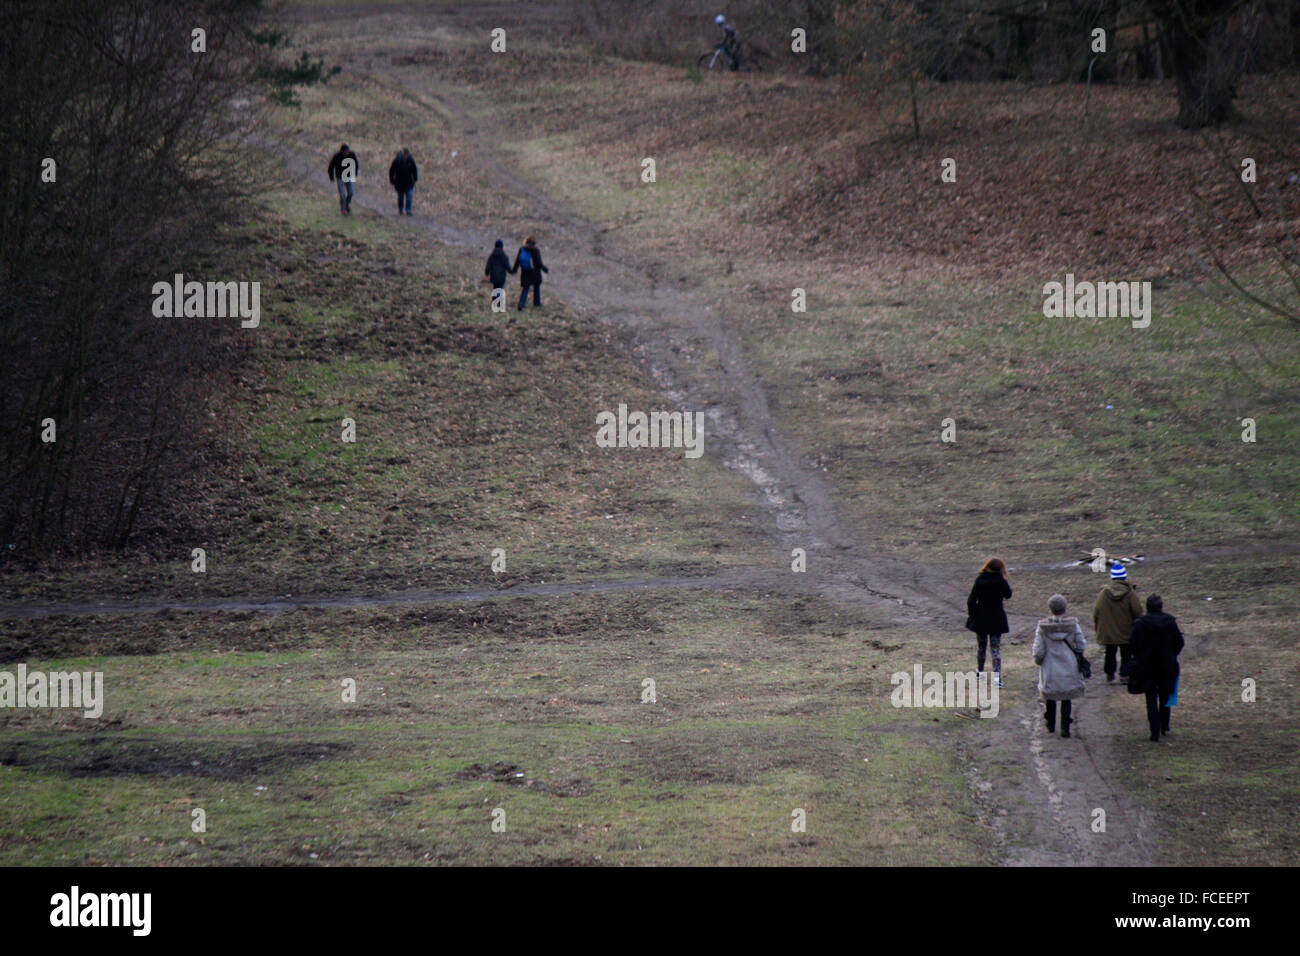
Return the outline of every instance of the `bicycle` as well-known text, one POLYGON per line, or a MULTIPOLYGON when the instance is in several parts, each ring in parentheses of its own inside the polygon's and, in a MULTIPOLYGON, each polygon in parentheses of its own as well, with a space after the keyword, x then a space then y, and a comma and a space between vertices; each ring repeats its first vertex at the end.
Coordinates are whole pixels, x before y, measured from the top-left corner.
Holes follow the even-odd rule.
POLYGON ((762 55, 757 51, 746 49, 742 51, 742 44, 738 43, 734 56, 721 44, 700 56, 696 63, 700 70, 732 70, 740 72, 763 72, 763 66, 761 60, 762 55))

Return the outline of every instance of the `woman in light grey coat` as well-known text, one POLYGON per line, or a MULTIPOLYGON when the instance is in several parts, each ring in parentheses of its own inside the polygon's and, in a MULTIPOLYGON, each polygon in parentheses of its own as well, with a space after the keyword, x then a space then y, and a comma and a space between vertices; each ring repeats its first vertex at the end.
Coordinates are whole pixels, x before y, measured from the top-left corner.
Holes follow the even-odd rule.
POLYGON ((1045 705, 1045 720, 1049 733, 1055 731, 1057 701, 1061 702, 1061 737, 1070 737, 1072 699, 1084 696, 1085 689, 1076 654, 1082 654, 1086 645, 1085 636, 1076 618, 1063 616, 1067 607, 1066 599, 1060 593, 1051 597, 1048 603, 1051 616, 1038 622, 1032 649, 1033 657, 1039 668, 1038 688, 1045 705))

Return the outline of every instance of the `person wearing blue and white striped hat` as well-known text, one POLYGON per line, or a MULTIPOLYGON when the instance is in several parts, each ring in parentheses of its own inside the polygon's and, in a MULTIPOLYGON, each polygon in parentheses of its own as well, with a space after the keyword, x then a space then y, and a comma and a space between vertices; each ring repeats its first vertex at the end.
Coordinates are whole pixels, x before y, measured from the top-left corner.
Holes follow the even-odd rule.
POLYGON ((1133 622, 1144 613, 1135 588, 1128 580, 1125 566, 1118 560, 1110 567, 1110 580, 1101 590, 1094 605, 1093 618, 1097 641, 1105 647, 1104 668, 1108 684, 1114 682, 1118 655, 1120 683, 1126 683, 1131 664, 1131 652, 1128 644, 1133 622))

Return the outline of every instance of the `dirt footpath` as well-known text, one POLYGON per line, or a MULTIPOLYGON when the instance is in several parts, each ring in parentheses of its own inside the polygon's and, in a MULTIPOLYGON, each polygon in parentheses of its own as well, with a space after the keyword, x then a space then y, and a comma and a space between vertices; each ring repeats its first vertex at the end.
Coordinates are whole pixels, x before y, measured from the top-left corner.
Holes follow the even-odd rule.
MULTIPOLYGON (((356 51, 346 67, 370 82, 416 100, 453 119, 464 156, 503 196, 527 196, 534 215, 545 220, 551 250, 563 249, 566 269, 546 287, 571 305, 630 330, 665 390, 686 407, 707 410, 710 449, 753 482, 765 507, 772 534, 786 549, 801 547, 809 554, 806 584, 837 600, 892 608, 898 622, 956 632, 964 616, 965 578, 945 569, 904 562, 879 552, 837 515, 832 492, 818 474, 805 466, 772 422, 763 382, 754 373, 726 316, 719 315, 658 276, 674 276, 672 263, 652 263, 622 247, 606 227, 579 214, 522 177, 493 143, 508 141, 507 132, 471 115, 457 91, 432 76, 410 81, 373 51, 356 51), (694 355, 711 355, 710 361, 692 361, 694 355)), ((1113 705, 1128 698, 1121 688, 1092 686, 1071 740, 1047 736, 1031 681, 1006 688, 1000 718, 979 722, 988 739, 970 745, 968 780, 984 820, 996 837, 999 861, 1009 865, 1146 865, 1153 862, 1153 819, 1128 801, 1110 780, 1113 705)), ((419 211, 412 221, 434 238, 478 256, 484 246, 481 228, 448 219, 419 211)), ((269 142, 295 176, 329 188, 316 156, 294 142, 269 142)), ((1034 619, 1013 616, 1010 653, 1025 654, 1034 619)), ((387 214, 389 195, 370 189, 357 198, 360 205, 387 214)))

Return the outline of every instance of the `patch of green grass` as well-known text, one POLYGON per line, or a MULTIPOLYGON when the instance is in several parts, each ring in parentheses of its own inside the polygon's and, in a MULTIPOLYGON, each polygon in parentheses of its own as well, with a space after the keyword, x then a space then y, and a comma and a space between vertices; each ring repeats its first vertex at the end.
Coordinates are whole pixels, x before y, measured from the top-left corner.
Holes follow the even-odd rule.
POLYGON ((181 650, 151 657, 102 657, 107 701, 102 722, 49 712, 0 715, 7 743, 0 766, 0 861, 11 863, 266 864, 302 863, 977 863, 987 858, 986 836, 974 821, 951 737, 980 729, 889 706, 888 656, 852 636, 879 623, 812 598, 788 604, 683 592, 669 597, 574 598, 542 607, 516 601, 474 614, 299 613, 260 620, 261 641, 284 644, 288 632, 302 633, 307 643, 292 650, 181 650), (642 703, 642 681, 657 680, 658 700, 642 703), (343 678, 356 681, 356 703, 343 701, 343 678), (191 830, 195 808, 206 814, 206 833, 191 830), (807 832, 791 830, 795 810, 806 813, 807 832), (505 812, 505 832, 491 829, 497 808, 505 812))

